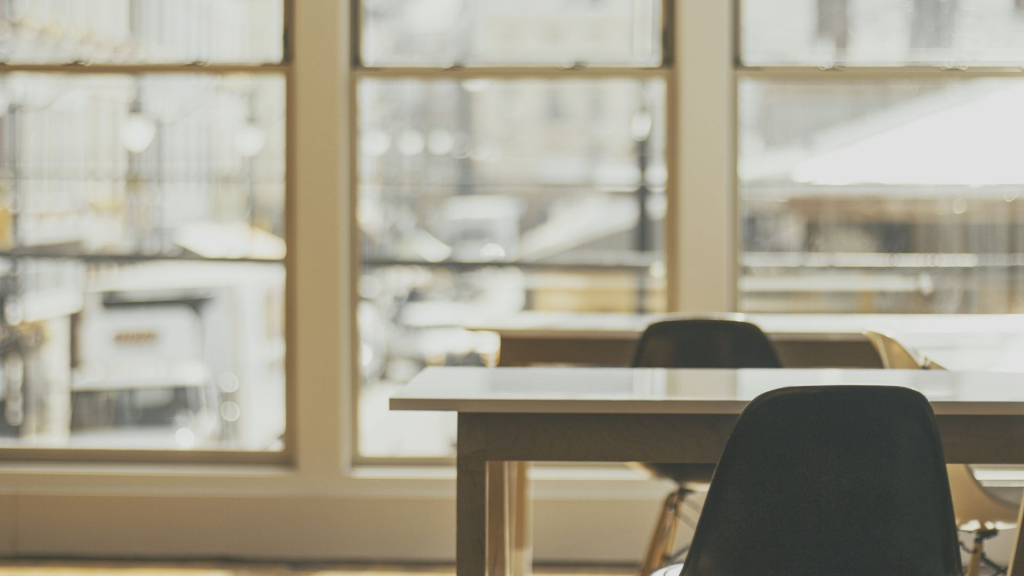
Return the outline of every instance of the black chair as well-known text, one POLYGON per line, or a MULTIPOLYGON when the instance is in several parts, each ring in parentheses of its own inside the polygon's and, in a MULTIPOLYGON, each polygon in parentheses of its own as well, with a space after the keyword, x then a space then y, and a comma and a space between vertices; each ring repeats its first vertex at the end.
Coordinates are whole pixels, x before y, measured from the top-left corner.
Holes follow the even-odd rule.
MULTIPOLYGON (((756 324, 740 320, 712 319, 677 319, 658 322, 647 327, 639 342, 633 362, 633 367, 678 368, 781 368, 781 363, 770 341, 756 324)), ((663 504, 650 543, 644 556, 641 573, 646 574, 671 561, 674 555, 675 531, 686 497, 693 492, 706 489, 714 470, 714 465, 660 463, 643 465, 656 475, 675 481, 679 488, 668 496, 663 504)))
POLYGON ((633 363, 634 367, 681 368, 780 368, 781 364, 774 348, 767 337, 756 324, 740 320, 708 319, 678 319, 658 322, 647 327, 639 342, 633 363))
POLYGON ((930 404, 920 393, 906 388, 874 386, 824 386, 780 389, 759 396, 741 415, 720 459, 685 564, 662 572, 687 576, 874 576, 889 574, 904 576, 960 576, 962 570, 954 514, 942 448, 930 404))

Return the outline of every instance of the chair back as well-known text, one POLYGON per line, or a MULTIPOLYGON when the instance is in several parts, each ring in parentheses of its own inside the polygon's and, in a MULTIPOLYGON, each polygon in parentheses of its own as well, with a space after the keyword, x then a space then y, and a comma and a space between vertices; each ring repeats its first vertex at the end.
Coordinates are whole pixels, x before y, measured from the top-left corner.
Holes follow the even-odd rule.
POLYGON ((923 369, 923 360, 918 353, 904 345, 891 335, 876 331, 865 331, 864 334, 878 354, 884 368, 889 369, 923 369))
POLYGON ((633 362, 633 367, 680 368, 780 368, 781 364, 776 352, 770 341, 757 325, 746 321, 715 319, 676 319, 657 322, 647 327, 639 342, 633 362))
MULTIPOLYGON (((957 525, 963 529, 972 531, 980 528, 993 529, 1005 529, 1014 526, 1018 513, 1017 506, 1001 499, 983 486, 976 478, 970 467, 965 464, 949 464, 947 468, 957 525)), ((864 333, 878 353, 886 369, 919 369, 944 370, 942 366, 902 343, 892 336, 884 333, 868 331, 864 333)))
POLYGON ((906 576, 961 576, 961 561, 944 458, 931 407, 921 393, 905 388, 879 386, 822 386, 774 390, 756 398, 741 415, 720 459, 681 576, 878 576, 885 573, 906 576))

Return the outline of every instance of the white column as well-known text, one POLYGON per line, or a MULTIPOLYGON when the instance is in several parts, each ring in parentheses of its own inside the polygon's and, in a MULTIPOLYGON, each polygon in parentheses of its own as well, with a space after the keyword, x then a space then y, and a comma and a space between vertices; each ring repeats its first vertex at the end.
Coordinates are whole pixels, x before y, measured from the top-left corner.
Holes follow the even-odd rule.
POLYGON ((671 303, 674 310, 686 312, 711 312, 732 311, 736 309, 738 266, 737 252, 738 236, 736 201, 736 153, 734 43, 734 3, 726 0, 676 0, 674 52, 677 84, 675 126, 678 135, 674 152, 677 194, 671 206, 676 229, 668 237, 668 256, 674 260, 668 266, 673 291, 671 303))
POLYGON ((289 307, 288 314, 291 388, 288 425, 299 473, 330 478, 342 470, 350 434, 350 393, 354 371, 354 277, 358 269, 355 261, 352 172, 350 156, 350 59, 348 3, 331 0, 302 0, 294 3, 294 65, 289 107, 289 247, 289 307))

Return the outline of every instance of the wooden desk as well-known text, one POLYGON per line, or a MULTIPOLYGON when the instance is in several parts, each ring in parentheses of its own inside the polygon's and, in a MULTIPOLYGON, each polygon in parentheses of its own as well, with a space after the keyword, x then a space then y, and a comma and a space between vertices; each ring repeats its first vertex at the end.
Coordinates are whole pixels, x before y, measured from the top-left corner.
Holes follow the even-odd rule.
MULTIPOLYGON (((829 367, 882 368, 879 359, 862 333, 866 330, 890 332, 952 370, 991 370, 1024 371, 1024 315, 884 315, 764 314, 738 315, 722 314, 709 317, 743 317, 758 324, 774 343, 785 366, 796 368, 829 367)), ((511 317, 478 319, 468 324, 469 329, 493 331, 501 337, 500 366, 525 366, 539 363, 626 366, 631 363, 637 342, 646 325, 673 315, 593 314, 522 312, 511 317)))
MULTIPOLYGON (((516 549, 517 532, 526 532, 527 522, 511 511, 528 508, 529 493, 509 489, 509 479, 517 474, 505 463, 537 461, 626 462, 630 461, 716 463, 737 417, 751 399, 768 390, 795 385, 875 384, 907 386, 920 391, 933 402, 947 460, 952 463, 1024 464, 1024 442, 1011 440, 1024 438, 1024 374, 880 370, 697 370, 562 368, 426 368, 390 401, 392 410, 457 411, 458 415, 457 500, 457 576, 503 575, 528 569, 528 552, 516 549)), ((520 533, 519 546, 528 547, 526 535, 520 533)))

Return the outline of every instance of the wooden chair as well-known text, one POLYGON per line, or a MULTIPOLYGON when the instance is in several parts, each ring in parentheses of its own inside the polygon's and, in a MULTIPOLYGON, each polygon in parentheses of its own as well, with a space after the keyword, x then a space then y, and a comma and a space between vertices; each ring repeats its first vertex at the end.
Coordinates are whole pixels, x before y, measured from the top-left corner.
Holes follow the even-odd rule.
MULTIPOLYGON (((975 534, 967 576, 977 576, 980 572, 981 564, 987 560, 984 554, 984 541, 996 535, 1001 530, 1014 528, 1018 515, 1018 506, 994 496, 979 483, 968 465, 956 464, 947 466, 957 524, 960 529, 975 534)), ((941 370, 946 369, 929 359, 916 350, 903 344, 892 335, 867 330, 864 334, 876 349, 886 369, 926 369, 941 370)))

